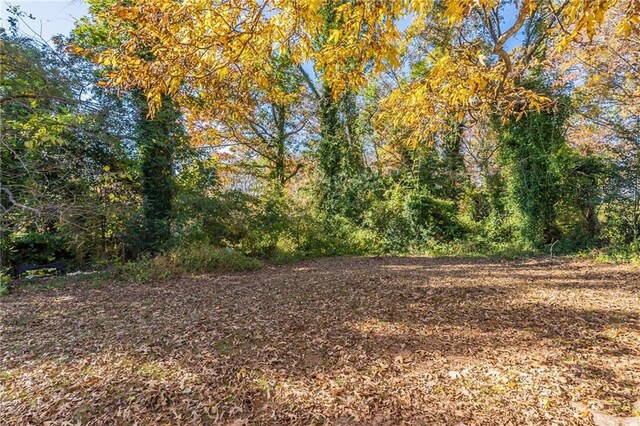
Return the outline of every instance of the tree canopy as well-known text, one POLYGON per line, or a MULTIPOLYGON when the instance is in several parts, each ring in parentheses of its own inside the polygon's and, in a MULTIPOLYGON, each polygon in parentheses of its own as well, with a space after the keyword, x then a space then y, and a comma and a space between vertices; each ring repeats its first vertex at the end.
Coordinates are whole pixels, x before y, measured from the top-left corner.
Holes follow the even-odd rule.
POLYGON ((47 257, 130 260, 169 252, 185 245, 205 243, 253 256, 272 257, 281 252, 296 256, 365 252, 371 253, 452 250, 459 244, 477 250, 496 250, 504 244, 516 251, 561 249, 568 252, 613 247, 635 250, 640 220, 638 75, 640 27, 638 1, 506 0, 359 1, 355 0, 141 0, 137 1, 91 0, 89 14, 52 47, 18 32, 17 22, 28 17, 13 9, 12 29, 2 32, 3 54, 2 106, 4 115, 2 201, 7 232, 2 235, 5 257, 19 263, 18 250, 32 241, 66 248, 47 257))

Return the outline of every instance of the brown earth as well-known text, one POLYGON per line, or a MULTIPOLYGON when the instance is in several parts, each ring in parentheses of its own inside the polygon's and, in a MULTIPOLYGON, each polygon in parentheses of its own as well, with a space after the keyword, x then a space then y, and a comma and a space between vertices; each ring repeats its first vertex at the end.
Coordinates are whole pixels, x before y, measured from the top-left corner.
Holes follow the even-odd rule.
POLYGON ((386 424, 390 425, 555 424, 590 424, 589 412, 574 407, 591 407, 616 416, 632 416, 632 403, 640 398, 640 271, 638 267, 555 260, 499 261, 387 257, 323 259, 267 268, 256 272, 214 274, 152 284, 109 283, 99 287, 77 282, 49 291, 30 289, 0 299, 0 424, 266 424, 386 424))

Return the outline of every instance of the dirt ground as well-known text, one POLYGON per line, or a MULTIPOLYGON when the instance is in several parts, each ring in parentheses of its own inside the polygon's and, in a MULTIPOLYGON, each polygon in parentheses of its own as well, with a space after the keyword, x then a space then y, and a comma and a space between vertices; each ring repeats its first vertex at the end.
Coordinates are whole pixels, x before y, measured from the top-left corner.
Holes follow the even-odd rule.
POLYGON ((28 290, 0 298, 0 424, 252 424, 511 425, 534 424, 591 424, 592 417, 576 403, 616 416, 632 416, 632 403, 640 398, 640 269, 636 267, 548 259, 513 261, 381 257, 324 259, 267 268, 256 272, 215 274, 153 284, 110 283, 98 286, 77 282, 56 290, 28 290))

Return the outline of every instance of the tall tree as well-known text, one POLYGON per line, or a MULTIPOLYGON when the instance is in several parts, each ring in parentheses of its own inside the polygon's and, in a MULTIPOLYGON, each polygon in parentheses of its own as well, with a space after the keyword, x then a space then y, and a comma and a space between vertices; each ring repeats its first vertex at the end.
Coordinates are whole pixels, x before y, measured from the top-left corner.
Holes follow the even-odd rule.
POLYGON ((142 178, 142 189, 141 193, 143 201, 144 223, 143 228, 147 250, 154 251, 163 250, 171 236, 172 203, 174 196, 174 154, 183 136, 182 125, 179 120, 179 112, 173 106, 171 100, 166 99, 153 118, 149 117, 148 105, 145 99, 138 95, 139 115, 137 127, 137 145, 140 155, 142 178))
MULTIPOLYGON (((133 3, 119 3, 109 12, 110 27, 125 41, 101 55, 102 62, 112 67, 109 84, 126 88, 140 88, 147 94, 153 112, 162 103, 162 94, 171 94, 181 105, 195 93, 200 97, 215 100, 213 114, 234 110, 243 100, 250 103, 250 96, 246 96, 256 85, 263 90, 269 90, 270 59, 276 51, 286 51, 298 65, 312 60, 334 98, 366 83, 364 70, 369 66, 378 72, 388 66, 398 66, 398 19, 413 13, 418 21, 435 13, 438 21, 460 33, 462 42, 457 48, 436 52, 427 77, 397 91, 390 99, 391 110, 396 122, 414 128, 417 142, 421 132, 434 132, 445 126, 452 113, 459 120, 469 113, 500 114, 506 118, 548 105, 548 98, 518 84, 533 56, 529 50, 507 49, 533 22, 543 20, 543 33, 549 36, 560 33, 564 41, 569 42, 581 34, 594 35, 612 4, 607 1, 566 0, 559 5, 552 1, 525 0, 518 2, 507 0, 440 0, 355 2, 331 0, 307 0, 296 2, 285 0, 262 1, 246 0, 223 1, 195 0, 184 2, 169 0, 143 0, 133 3), (465 31, 474 23, 481 23, 482 38, 466 39, 465 31), (516 18, 505 29, 503 15, 510 7, 516 18), (142 47, 153 54, 142 59, 138 53, 142 47), (319 49, 316 40, 328 31, 328 35, 319 49)), ((611 24, 625 35, 638 33, 640 16, 637 1, 624 0, 623 14, 611 24)))
POLYGON ((522 239, 535 245, 552 242, 560 237, 556 222, 557 214, 556 209, 560 194, 559 182, 563 179, 559 174, 567 171, 559 169, 560 156, 566 148, 565 129, 566 109, 559 108, 550 112, 531 113, 519 120, 512 119, 508 124, 498 124, 500 156, 507 175, 508 199, 511 205, 518 234, 522 239))
MULTIPOLYGON (((171 236, 172 201, 174 196, 174 152, 184 141, 184 126, 181 121, 181 112, 168 95, 163 96, 156 109, 152 109, 154 104, 149 102, 151 98, 136 86, 130 90, 136 109, 135 131, 137 151, 139 155, 142 181, 141 194, 143 201, 143 224, 139 238, 142 243, 140 249, 154 252, 164 249, 171 236)), ((94 59, 107 49, 128 40, 121 34, 114 32, 109 21, 104 18, 104 13, 116 4, 113 0, 95 0, 90 2, 90 17, 80 22, 75 31, 77 47, 80 53, 94 59)), ((136 47, 135 53, 140 61, 154 56, 151 47, 140 43, 136 47)), ((102 63, 102 72, 106 74, 112 72, 115 63, 102 63)))
MULTIPOLYGON (((0 84, 0 102, 2 110, 2 132, 0 140, 1 167, 0 182, 3 242, 11 240, 17 256, 38 255, 32 251, 20 249, 20 241, 39 241, 43 258, 52 257, 48 241, 55 241, 56 250, 81 253, 87 256, 105 256, 113 254, 122 241, 123 224, 135 200, 132 163, 129 156, 128 109, 115 99, 104 95, 95 84, 98 79, 91 63, 80 57, 70 56, 65 52, 66 40, 57 36, 54 45, 21 34, 15 25, 10 31, 0 30, 1 57, 0 64, 3 71, 0 84)), ((12 22, 29 18, 15 9, 12 22)))
POLYGON ((258 89, 250 93, 251 101, 245 110, 238 109, 231 114, 211 115, 211 106, 201 102, 196 107, 191 100, 186 122, 192 144, 214 152, 221 158, 225 159, 221 166, 229 175, 246 174, 255 179, 258 184, 266 184, 280 192, 299 172, 304 167, 299 155, 316 131, 316 121, 313 115, 314 100, 305 84, 302 72, 285 54, 271 58, 272 84, 268 91, 258 89))

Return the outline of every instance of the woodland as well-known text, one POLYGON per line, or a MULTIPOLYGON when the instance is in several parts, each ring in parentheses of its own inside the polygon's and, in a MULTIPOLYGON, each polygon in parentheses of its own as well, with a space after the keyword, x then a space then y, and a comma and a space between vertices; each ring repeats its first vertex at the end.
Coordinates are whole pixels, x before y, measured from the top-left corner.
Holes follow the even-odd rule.
POLYGON ((640 0, 85 0, 90 9, 71 32, 46 41, 27 29, 34 18, 16 6, 7 6, 7 27, 0 30, 0 418, 11 424, 536 424, 640 425, 640 72, 640 0), (69 276, 54 277, 44 269, 17 275, 19 265, 42 265, 63 261, 69 276))
POLYGON ((9 9, 11 25, 2 31, 2 267, 64 260, 77 269, 144 262, 141 271, 213 267, 225 264, 255 265, 261 260, 280 262, 310 257, 344 255, 420 254, 477 256, 580 255, 627 261, 637 260, 640 207, 640 71, 638 1, 461 0, 433 1, 134 1, 91 0, 89 15, 79 20, 73 33, 56 37, 55 48, 17 29, 30 18, 17 8, 9 9))

